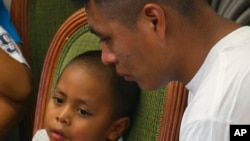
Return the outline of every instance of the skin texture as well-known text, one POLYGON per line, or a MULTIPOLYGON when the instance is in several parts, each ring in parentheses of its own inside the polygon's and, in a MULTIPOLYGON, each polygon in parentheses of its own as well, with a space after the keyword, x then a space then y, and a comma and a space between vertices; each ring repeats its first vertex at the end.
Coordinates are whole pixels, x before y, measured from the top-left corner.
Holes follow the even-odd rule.
POLYGON ((1 109, 0 114, 1 119, 0 122, 0 140, 3 140, 8 134, 20 121, 25 113, 25 110, 29 104, 30 100, 31 93, 32 87, 32 82, 31 73, 30 71, 25 65, 18 62, 12 58, 7 54, 0 49, 0 65, 1 63, 0 72, 0 105, 1 109))
POLYGON ((80 67, 80 64, 74 63, 68 66, 63 72, 60 78, 53 94, 48 103, 46 111, 45 122, 45 127, 50 137, 51 141, 64 141, 68 140, 79 141, 105 141, 108 139, 112 141, 116 140, 128 126, 131 120, 127 117, 114 118, 114 109, 113 100, 109 87, 105 78, 102 73, 90 70, 86 67, 80 67))
POLYGON ((226 35, 239 27, 237 24, 218 16, 210 7, 205 0, 193 0, 192 3, 195 11, 185 14, 182 13, 175 8, 167 4, 163 4, 151 3, 145 4, 136 20, 134 24, 136 28, 131 28, 114 18, 109 18, 116 16, 105 15, 105 8, 111 8, 109 7, 98 7, 94 1, 95 0, 90 0, 86 8, 89 26, 93 33, 97 35, 101 39, 102 57, 102 61, 106 64, 115 64, 118 74, 123 76, 127 80, 131 80, 135 81, 144 89, 153 90, 163 86, 174 80, 180 81, 186 84, 191 80, 202 64, 213 45, 226 35))

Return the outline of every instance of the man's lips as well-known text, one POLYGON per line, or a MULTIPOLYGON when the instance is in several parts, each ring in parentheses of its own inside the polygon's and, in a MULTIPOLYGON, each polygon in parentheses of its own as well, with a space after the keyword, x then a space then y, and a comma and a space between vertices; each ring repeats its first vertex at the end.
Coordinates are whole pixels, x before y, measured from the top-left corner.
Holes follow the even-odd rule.
POLYGON ((122 76, 126 74, 120 71, 116 68, 116 73, 120 76, 122 76))
POLYGON ((132 78, 128 75, 123 75, 123 78, 128 81, 132 81, 132 78))
POLYGON ((127 74, 117 71, 117 74, 122 77, 124 77, 125 80, 128 76, 127 74))
POLYGON ((126 74, 124 74, 118 73, 118 75, 122 77, 126 80, 129 81, 133 81, 132 77, 130 75, 126 74))

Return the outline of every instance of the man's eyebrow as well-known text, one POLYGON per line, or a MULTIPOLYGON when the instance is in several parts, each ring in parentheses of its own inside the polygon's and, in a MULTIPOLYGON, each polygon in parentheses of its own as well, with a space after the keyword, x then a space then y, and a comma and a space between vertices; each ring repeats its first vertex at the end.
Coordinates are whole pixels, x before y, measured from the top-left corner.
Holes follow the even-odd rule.
POLYGON ((90 32, 94 34, 99 37, 101 36, 101 34, 91 26, 89 24, 88 28, 89 27, 90 32))

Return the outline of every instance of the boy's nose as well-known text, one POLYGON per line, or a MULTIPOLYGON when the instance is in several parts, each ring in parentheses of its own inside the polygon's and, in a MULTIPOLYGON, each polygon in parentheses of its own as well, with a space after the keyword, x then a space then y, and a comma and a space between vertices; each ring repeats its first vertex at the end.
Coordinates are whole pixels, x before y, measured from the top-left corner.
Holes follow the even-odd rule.
POLYGON ((71 112, 67 109, 63 109, 65 110, 61 111, 61 113, 59 113, 56 117, 56 121, 68 126, 69 125, 71 124, 70 113, 71 112))
POLYGON ((58 122, 62 123, 62 124, 67 126, 71 124, 71 122, 69 118, 61 117, 62 116, 57 116, 56 119, 58 122))

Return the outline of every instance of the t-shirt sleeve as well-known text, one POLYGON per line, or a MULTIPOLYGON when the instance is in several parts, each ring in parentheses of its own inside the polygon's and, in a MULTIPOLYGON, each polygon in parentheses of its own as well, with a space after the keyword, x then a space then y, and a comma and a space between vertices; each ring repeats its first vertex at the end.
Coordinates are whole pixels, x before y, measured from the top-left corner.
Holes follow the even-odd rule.
POLYGON ((0 24, 10 35, 16 43, 20 43, 22 42, 16 30, 16 29, 10 19, 10 15, 6 7, 3 2, 3 0, 0 0, 0 18, 1 16, 0 24))

